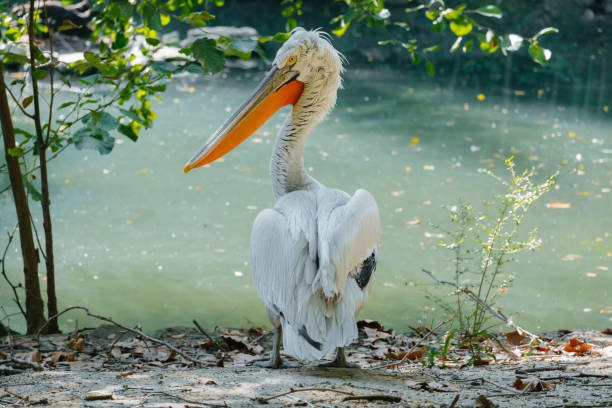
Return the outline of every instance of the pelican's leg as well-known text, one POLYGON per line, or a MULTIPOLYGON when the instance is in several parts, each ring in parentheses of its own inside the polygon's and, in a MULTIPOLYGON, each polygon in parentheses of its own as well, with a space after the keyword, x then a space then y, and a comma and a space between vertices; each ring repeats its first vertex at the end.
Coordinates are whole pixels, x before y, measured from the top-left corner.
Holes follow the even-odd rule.
POLYGON ((271 351, 269 360, 265 361, 256 361, 254 364, 261 367, 279 369, 282 365, 282 361, 280 355, 280 344, 282 336, 282 326, 278 325, 280 326, 274 328, 273 339, 273 347, 271 351))
POLYGON ((319 367, 328 367, 349 368, 360 368, 357 364, 347 362, 345 355, 344 347, 338 347, 334 361, 328 363, 320 364, 319 367))

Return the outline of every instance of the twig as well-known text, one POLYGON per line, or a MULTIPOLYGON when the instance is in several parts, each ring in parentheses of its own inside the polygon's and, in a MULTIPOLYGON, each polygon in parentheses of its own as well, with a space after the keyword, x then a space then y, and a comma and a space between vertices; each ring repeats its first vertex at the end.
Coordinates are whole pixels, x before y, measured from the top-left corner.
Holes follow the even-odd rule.
POLYGON ((166 391, 148 391, 150 392, 167 396, 189 404, 197 404, 192 406, 200 406, 215 407, 227 407, 227 404, 224 403, 223 405, 216 404, 191 400, 172 394, 166 391))
POLYGON ((1 273, 8 284, 11 288, 13 292, 15 297, 14 301, 15 301, 20 311, 24 318, 26 318, 26 314, 20 302, 18 293, 16 289, 21 285, 13 285, 7 276, 5 268, 6 256, 8 252, 10 246, 14 238, 14 235, 19 225, 16 225, 12 233, 7 232, 8 238, 8 242, 4 250, 3 256, 0 260, 1 268, 1 273))
POLYGON ((412 352, 428 338, 428 337, 442 326, 448 323, 454 319, 454 317, 452 317, 439 324, 433 329, 428 332, 407 351, 401 360, 386 364, 380 366, 370 367, 372 369, 376 369, 385 368, 401 364, 407 359, 411 352, 412 352))
POLYGON ((205 336, 215 345, 220 349, 223 349, 223 347, 212 337, 203 329, 197 321, 198 320, 193 319, 193 322, 197 329, 205 336))
POLYGON ((380 401, 393 402, 397 403, 402 401, 402 397, 394 396, 378 394, 379 395, 368 395, 354 396, 350 396, 343 398, 343 402, 344 401, 364 400, 369 401, 380 401))
POLYGON ((190 356, 183 351, 165 341, 156 338, 148 335, 141 331, 142 330, 133 329, 116 322, 110 318, 109 318, 91 313, 88 308, 81 306, 73 306, 67 308, 53 316, 51 316, 47 322, 37 331, 36 337, 39 338, 41 333, 47 326, 48 322, 71 310, 82 310, 89 316, 107 322, 144 338, 150 341, 167 347, 187 360, 197 365, 204 366, 205 363, 197 359, 190 356))
POLYGON ((454 408, 456 405, 460 397, 460 394, 457 394, 454 398, 452 402, 451 403, 448 408, 454 408))
POLYGON ((486 382, 495 386, 501 389, 512 392, 515 394, 520 394, 521 392, 512 388, 507 387, 496 383, 485 378, 481 377, 480 379, 482 382, 486 382))
POLYGON ((563 371, 567 369, 567 366, 547 366, 543 367, 539 367, 522 369, 516 369, 515 372, 517 374, 524 374, 537 372, 548 371, 554 371, 558 370, 563 371))
POLYGON ((269 397, 265 398, 261 397, 257 398, 256 400, 261 403, 266 403, 271 400, 294 393, 301 392, 310 391, 329 392, 333 392, 342 394, 350 396, 355 396, 355 394, 351 392, 343 391, 334 389, 326 388, 303 388, 299 389, 291 389, 289 391, 269 397))
POLYGON ((526 330, 515 324, 512 320, 508 318, 499 310, 496 311, 487 304, 481 299, 472 291, 466 287, 463 287, 452 282, 438 279, 433 273, 427 270, 423 269, 421 270, 428 275, 437 282, 441 284, 449 285, 454 287, 458 290, 466 294, 474 301, 494 316, 501 320, 509 326, 513 327, 520 335, 525 334, 531 337, 531 343, 536 339, 543 342, 538 336, 526 330))

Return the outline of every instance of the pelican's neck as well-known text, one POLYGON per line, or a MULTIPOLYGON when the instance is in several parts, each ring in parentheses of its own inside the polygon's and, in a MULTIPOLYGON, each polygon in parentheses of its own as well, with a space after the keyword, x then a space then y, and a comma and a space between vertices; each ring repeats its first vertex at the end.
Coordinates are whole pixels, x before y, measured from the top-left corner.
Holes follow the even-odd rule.
POLYGON ((277 137, 271 159, 270 168, 270 173, 273 191, 276 200, 288 193, 292 191, 305 189, 311 180, 310 177, 304 168, 302 155, 307 138, 316 123, 310 122, 307 118, 303 118, 301 114, 302 113, 298 106, 294 106, 291 114, 283 124, 280 129, 277 137))

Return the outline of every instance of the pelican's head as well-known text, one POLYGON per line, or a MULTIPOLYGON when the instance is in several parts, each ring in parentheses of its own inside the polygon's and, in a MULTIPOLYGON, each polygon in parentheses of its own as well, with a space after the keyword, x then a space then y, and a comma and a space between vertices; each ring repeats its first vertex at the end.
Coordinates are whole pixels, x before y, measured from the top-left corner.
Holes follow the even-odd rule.
POLYGON ((271 68, 252 94, 209 139, 202 148, 184 167, 185 172, 207 164, 223 156, 251 135, 270 117, 280 108, 290 104, 294 105, 294 110, 308 113, 313 124, 319 122, 335 104, 337 90, 341 85, 342 57, 329 42, 328 35, 317 30, 307 31, 302 28, 295 28, 290 37, 278 51, 271 68))

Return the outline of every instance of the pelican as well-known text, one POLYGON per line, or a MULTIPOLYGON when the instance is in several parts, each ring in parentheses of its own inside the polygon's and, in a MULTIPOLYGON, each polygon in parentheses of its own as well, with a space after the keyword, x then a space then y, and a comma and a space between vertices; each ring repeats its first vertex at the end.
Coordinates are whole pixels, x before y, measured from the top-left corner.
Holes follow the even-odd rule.
POLYGON ((299 360, 315 361, 331 355, 336 350, 335 360, 326 365, 337 367, 355 366, 346 361, 344 348, 357 338, 356 316, 367 300, 378 257, 378 247, 381 230, 377 204, 369 192, 359 188, 352 197, 342 191, 326 187, 308 174, 304 167, 302 157, 306 141, 313 128, 322 121, 336 103, 337 91, 340 87, 343 57, 334 49, 326 33, 296 28, 279 50, 269 71, 251 95, 208 140, 203 147, 184 167, 185 172, 212 162, 230 151, 252 134, 281 107, 292 104, 292 111, 278 133, 270 162, 270 174, 275 203, 274 207, 260 212, 254 222, 251 237, 251 261, 256 287, 265 305, 268 317, 274 328, 273 347, 269 360, 257 365, 273 368, 281 368, 280 345, 282 340, 285 352, 299 360))

